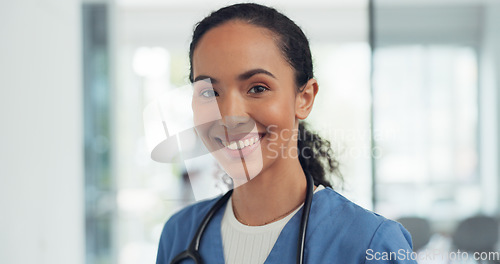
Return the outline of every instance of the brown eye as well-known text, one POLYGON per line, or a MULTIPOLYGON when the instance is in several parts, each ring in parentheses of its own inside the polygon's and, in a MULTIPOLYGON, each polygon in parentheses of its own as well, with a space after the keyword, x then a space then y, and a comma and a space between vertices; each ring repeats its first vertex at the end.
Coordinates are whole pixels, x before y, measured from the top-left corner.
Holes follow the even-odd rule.
POLYGON ((263 86, 259 85, 253 87, 247 92, 255 94, 264 92, 269 89, 263 86))

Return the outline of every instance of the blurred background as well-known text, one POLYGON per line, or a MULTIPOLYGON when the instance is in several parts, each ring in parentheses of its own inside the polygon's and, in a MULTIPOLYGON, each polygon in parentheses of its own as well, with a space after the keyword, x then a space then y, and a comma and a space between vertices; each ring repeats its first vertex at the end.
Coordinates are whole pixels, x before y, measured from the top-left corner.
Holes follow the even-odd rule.
MULTIPOLYGON (((0 5, 0 251, 0 263, 40 263, 111 264, 154 263, 160 234, 164 223, 174 212, 195 201, 184 163, 165 164, 152 161, 145 142, 142 111, 159 94, 188 84, 188 49, 194 24, 214 10, 236 1, 168 0, 1 0, 0 5)), ((415 249, 420 252, 431 249, 440 254, 435 259, 423 259, 418 263, 450 263, 449 251, 498 252, 498 221, 500 214, 499 128, 500 116, 500 1, 496 0, 276 0, 258 2, 274 6, 296 21, 310 39, 316 75, 320 85, 320 95, 308 120, 316 130, 331 141, 346 181, 340 192, 356 203, 402 223, 412 234, 415 249)), ((198 164, 199 177, 210 177, 212 163, 198 164)))

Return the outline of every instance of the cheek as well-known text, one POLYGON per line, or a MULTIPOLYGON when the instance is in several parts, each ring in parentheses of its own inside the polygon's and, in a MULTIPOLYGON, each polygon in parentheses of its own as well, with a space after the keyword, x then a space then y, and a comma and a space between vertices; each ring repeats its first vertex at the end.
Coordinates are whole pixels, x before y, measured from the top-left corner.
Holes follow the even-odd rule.
POLYGON ((213 126, 214 122, 218 122, 214 119, 213 115, 208 112, 204 111, 199 111, 199 109, 195 110, 193 107, 193 119, 194 127, 199 137, 207 144, 206 140, 208 140, 209 135, 210 127, 213 126))
POLYGON ((269 140, 273 142, 280 141, 288 141, 292 137, 293 133, 294 126, 295 120, 295 116, 294 105, 290 103, 291 100, 277 100, 271 104, 268 104, 264 107, 259 108, 260 117, 260 122, 268 128, 269 140))
POLYGON ((217 104, 215 100, 212 102, 198 102, 194 100, 193 99, 192 108, 193 112, 193 116, 194 126, 198 126, 209 123, 213 123, 213 122, 221 119, 221 115, 217 104))
POLYGON ((209 136, 208 137, 209 133, 210 124, 205 123, 205 124, 200 125, 196 125, 195 128, 194 128, 197 134, 197 135, 207 147, 209 136))

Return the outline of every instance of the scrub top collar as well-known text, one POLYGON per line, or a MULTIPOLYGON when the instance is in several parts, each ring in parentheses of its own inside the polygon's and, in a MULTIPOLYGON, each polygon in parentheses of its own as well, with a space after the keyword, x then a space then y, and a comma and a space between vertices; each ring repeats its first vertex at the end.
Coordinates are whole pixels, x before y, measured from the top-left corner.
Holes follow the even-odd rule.
MULTIPOLYGON (((294 263, 297 249, 294 245, 298 238, 298 233, 303 207, 287 222, 275 243, 264 264, 275 263, 294 263), (294 241, 293 245, 289 242, 294 241)), ((227 204, 226 202, 216 213, 206 229, 201 241, 200 250, 202 257, 206 263, 224 263, 224 257, 221 230, 221 223, 227 204), (210 238, 210 241, 203 241, 205 238, 210 238)), ((315 200, 324 189, 314 192, 311 208, 310 217, 312 219, 315 206, 315 200)), ((307 234, 311 234, 310 229, 308 229, 307 234)), ((308 236, 306 236, 306 243, 307 245, 308 236)), ((312 226, 308 228, 313 228, 312 226)))

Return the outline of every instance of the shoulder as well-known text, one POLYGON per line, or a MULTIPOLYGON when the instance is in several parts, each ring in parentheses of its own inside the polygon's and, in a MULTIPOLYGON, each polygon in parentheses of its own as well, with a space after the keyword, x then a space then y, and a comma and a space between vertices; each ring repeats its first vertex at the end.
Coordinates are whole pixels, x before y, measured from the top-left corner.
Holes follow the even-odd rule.
POLYGON ((325 221, 331 221, 335 220, 337 224, 341 223, 347 227, 359 229, 358 228, 375 231, 379 225, 388 219, 376 213, 366 209, 356 204, 329 187, 328 187, 323 190, 318 192, 314 197, 317 203, 313 204, 314 209, 321 217, 325 221))
POLYGON ((349 258, 356 256, 356 262, 364 262, 370 249, 374 252, 390 252, 402 250, 411 252, 412 247, 410 234, 406 231, 402 225, 396 222, 364 208, 356 204, 330 188, 325 188, 325 190, 320 191, 314 196, 313 201, 316 200, 311 209, 311 211, 315 217, 310 220, 312 223, 309 237, 320 237, 328 239, 332 242, 328 246, 330 250, 334 250, 338 256, 343 256, 349 258))
POLYGON ((175 227, 180 228, 184 227, 185 228, 189 227, 200 222, 210 209, 220 197, 218 197, 213 199, 200 201, 188 206, 184 208, 172 215, 165 225, 165 228, 175 227))
POLYGON ((164 226, 160 238, 159 246, 157 254, 157 263, 169 263, 171 258, 186 248, 202 220, 207 213, 219 198, 219 197, 213 199, 201 201, 186 207, 171 216, 164 226))

